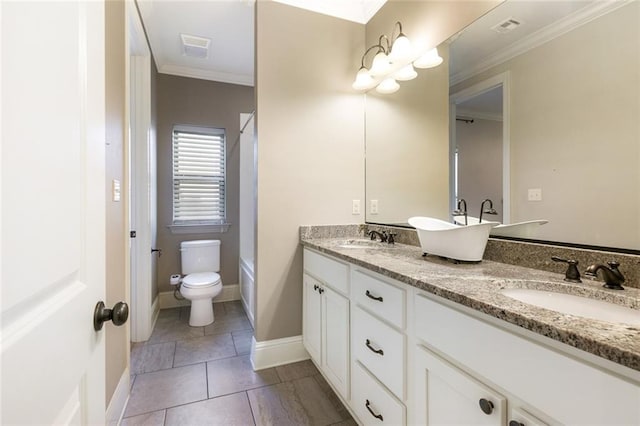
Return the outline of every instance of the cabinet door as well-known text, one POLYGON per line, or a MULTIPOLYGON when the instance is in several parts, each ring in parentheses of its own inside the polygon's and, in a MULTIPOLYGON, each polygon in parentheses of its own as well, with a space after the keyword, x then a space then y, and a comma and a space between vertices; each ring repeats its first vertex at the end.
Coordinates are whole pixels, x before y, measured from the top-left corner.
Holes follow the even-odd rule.
POLYGON ((329 379, 345 399, 348 399, 349 367, 349 300, 326 286, 323 289, 323 313, 325 332, 323 368, 329 379))
POLYGON ((321 294, 318 289, 320 288, 320 284, 317 280, 305 274, 303 276, 303 342, 306 349, 319 366, 321 363, 321 323, 322 319, 321 304, 321 294))
POLYGON ((504 425, 506 421, 506 399, 477 380, 437 356, 422 346, 417 346, 415 350, 415 408, 416 412, 415 423, 426 425, 504 425))

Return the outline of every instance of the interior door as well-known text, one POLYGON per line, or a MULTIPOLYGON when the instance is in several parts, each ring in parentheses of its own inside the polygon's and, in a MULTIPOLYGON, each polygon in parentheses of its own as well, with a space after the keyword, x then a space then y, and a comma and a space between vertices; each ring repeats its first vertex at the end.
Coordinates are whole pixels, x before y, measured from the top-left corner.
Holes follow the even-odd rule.
POLYGON ((2 401, 0 424, 100 424, 105 422, 104 332, 93 331, 93 314, 96 304, 105 294, 105 189, 104 32, 104 4, 99 1, 67 1, 63 2, 0 2, 2 79, 1 226, 2 297, 1 310, 2 401))

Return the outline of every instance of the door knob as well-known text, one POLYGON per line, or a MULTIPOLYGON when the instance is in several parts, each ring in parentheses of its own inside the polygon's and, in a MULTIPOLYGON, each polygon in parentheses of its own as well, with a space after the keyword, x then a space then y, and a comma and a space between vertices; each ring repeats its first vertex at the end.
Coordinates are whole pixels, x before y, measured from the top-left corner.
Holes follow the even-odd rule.
POLYGON ((106 308, 103 301, 99 301, 96 306, 94 312, 94 328, 97 332, 102 329, 104 322, 112 320, 114 325, 118 326, 122 325, 127 321, 129 313, 129 306, 124 302, 119 302, 114 305, 113 309, 106 308))
POLYGON ((162 255, 162 249, 156 249, 152 248, 151 251, 152 254, 156 252, 158 252, 158 257, 161 257, 162 255))

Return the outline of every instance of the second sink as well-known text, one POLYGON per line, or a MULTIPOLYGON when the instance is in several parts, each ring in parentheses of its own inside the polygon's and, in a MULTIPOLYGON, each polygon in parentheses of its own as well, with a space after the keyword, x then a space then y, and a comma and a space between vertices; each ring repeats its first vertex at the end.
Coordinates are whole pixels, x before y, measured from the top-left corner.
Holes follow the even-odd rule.
POLYGON ((519 301, 532 305, 562 313, 572 315, 603 321, 614 323, 624 323, 637 326, 640 326, 640 310, 630 308, 599 300, 563 293, 559 293, 543 290, 514 288, 501 290, 502 294, 519 301))

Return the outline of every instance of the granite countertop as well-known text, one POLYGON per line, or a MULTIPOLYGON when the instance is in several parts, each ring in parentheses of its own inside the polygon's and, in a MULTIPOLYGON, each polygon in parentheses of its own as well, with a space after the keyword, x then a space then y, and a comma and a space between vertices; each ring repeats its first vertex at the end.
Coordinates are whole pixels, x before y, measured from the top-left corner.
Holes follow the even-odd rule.
POLYGON ((431 256, 423 257, 420 247, 401 244, 392 245, 376 243, 383 247, 367 248, 368 240, 341 238, 307 238, 303 236, 300 242, 305 246, 327 254, 476 310, 515 325, 635 370, 640 371, 640 326, 600 321, 556 312, 520 302, 500 293, 501 288, 532 288, 579 295, 607 301, 639 310, 640 317, 640 289, 627 288, 623 291, 602 289, 601 283, 583 279, 583 284, 574 284, 563 281, 564 275, 485 260, 475 264, 455 264, 447 260, 431 256), (351 248, 339 247, 348 241, 353 241, 351 248), (356 246, 362 243, 362 249, 356 246))

